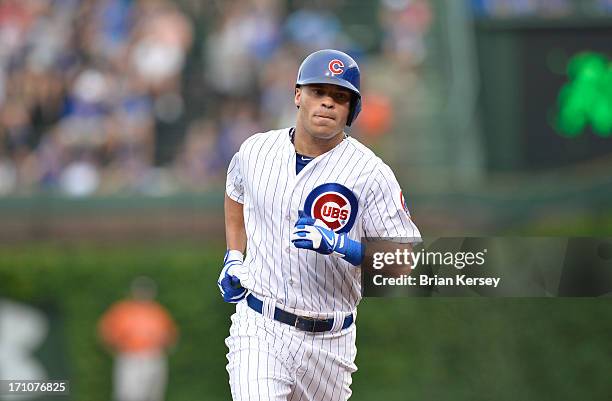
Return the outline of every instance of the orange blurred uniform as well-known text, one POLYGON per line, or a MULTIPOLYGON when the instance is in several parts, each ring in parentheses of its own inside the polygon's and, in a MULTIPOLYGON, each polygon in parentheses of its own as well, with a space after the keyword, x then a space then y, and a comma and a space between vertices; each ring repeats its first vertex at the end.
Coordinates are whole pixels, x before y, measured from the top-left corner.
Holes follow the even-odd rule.
POLYGON ((153 301, 126 300, 115 303, 101 318, 99 329, 101 337, 110 346, 119 352, 132 353, 152 351, 160 351, 175 343, 177 332, 176 326, 165 308, 153 301))

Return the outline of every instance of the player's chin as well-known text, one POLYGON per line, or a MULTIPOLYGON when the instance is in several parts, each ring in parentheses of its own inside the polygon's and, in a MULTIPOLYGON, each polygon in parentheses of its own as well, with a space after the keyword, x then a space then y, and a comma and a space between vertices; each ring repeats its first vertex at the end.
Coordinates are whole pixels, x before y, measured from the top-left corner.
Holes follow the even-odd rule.
POLYGON ((317 138, 327 140, 332 139, 338 135, 338 133, 342 130, 335 129, 331 130, 329 129, 323 130, 319 130, 315 129, 312 131, 312 135, 317 138))

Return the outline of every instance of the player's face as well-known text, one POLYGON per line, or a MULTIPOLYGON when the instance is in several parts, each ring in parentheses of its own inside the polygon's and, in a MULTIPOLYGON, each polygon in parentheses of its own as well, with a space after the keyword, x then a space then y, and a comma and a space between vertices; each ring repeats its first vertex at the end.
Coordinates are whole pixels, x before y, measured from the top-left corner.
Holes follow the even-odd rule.
POLYGON ((315 137, 321 139, 331 139, 343 131, 346 124, 349 112, 352 93, 350 91, 337 85, 325 84, 315 84, 313 85, 306 85, 296 89, 294 103, 299 106, 298 115, 298 124, 302 125, 306 132, 315 137))

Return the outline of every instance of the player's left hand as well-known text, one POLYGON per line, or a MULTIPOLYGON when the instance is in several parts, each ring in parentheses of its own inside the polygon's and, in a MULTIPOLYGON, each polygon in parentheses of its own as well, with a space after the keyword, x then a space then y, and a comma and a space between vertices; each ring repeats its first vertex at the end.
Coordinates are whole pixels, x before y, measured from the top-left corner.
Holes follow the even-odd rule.
POLYGON ((301 210, 300 215, 291 237, 291 241, 295 247, 303 249, 312 250, 325 255, 333 254, 342 258, 354 265, 360 265, 363 258, 363 248, 361 243, 350 239, 346 233, 338 234, 331 230, 327 226, 323 221, 306 216, 301 210))

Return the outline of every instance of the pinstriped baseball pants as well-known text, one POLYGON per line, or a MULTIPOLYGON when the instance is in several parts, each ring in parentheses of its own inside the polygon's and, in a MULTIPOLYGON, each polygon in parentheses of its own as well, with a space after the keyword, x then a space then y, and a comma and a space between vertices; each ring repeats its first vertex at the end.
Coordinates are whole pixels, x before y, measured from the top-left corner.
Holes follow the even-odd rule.
POLYGON ((225 341, 229 351, 227 368, 233 401, 344 401, 350 398, 352 381, 351 374, 358 369, 354 363, 356 353, 356 328, 355 323, 346 329, 336 332, 312 333, 300 331, 286 324, 275 321, 251 310, 244 300, 237 304, 236 312, 231 317, 230 335, 225 341))

